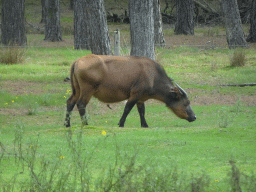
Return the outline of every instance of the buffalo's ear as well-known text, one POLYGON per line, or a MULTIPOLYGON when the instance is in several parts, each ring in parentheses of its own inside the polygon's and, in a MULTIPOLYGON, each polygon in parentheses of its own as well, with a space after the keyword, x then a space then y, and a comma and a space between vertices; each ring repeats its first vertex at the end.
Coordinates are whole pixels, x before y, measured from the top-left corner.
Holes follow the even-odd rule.
POLYGON ((180 99, 181 95, 179 89, 176 87, 175 87, 171 89, 169 93, 169 97, 173 99, 180 99))

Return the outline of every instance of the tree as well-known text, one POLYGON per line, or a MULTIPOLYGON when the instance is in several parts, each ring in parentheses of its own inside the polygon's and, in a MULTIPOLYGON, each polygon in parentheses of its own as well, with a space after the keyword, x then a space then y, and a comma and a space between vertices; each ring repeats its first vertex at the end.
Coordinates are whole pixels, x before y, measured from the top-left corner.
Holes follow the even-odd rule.
POLYGON ((45 3, 46 0, 41 0, 42 13, 42 17, 40 23, 45 23, 45 19, 46 15, 45 14, 46 10, 45 3))
POLYGON ((87 27, 87 34, 89 38, 89 42, 90 48, 93 54, 105 55, 109 55, 112 54, 110 43, 110 38, 109 38, 107 22, 105 9, 104 6, 104 1, 102 0, 84 0, 85 6, 85 13, 87 17, 86 21, 87 27))
MULTIPOLYGON (((70 10, 73 10, 74 8, 74 2, 75 4, 74 0, 70 0, 70 10)), ((76 1, 77 0, 75 0, 75 1, 76 1)))
POLYGON ((132 48, 131 49, 131 55, 134 56, 142 56, 147 57, 154 60, 155 59, 154 44, 154 29, 153 8, 153 0, 130 0, 129 3, 130 26, 131 44, 132 48))
POLYGON ((89 42, 89 34, 88 19, 86 13, 87 13, 86 8, 86 2, 83 0, 75 0, 74 3, 74 48, 77 49, 85 49, 89 50, 90 49, 89 42))
POLYGON ((237 1, 238 0, 222 0, 222 7, 224 14, 226 29, 226 36, 228 45, 230 49, 232 48, 241 47, 245 47, 247 46, 247 42, 246 42, 244 33, 242 29, 242 25, 238 8, 237 1))
POLYGON ((192 0, 176 0, 176 14, 177 20, 175 26, 175 31, 174 29, 175 34, 181 34, 190 35, 194 35, 194 17, 193 19, 194 13, 194 1, 192 0))
POLYGON ((60 22, 60 7, 59 0, 45 0, 45 38, 44 40, 56 42, 54 41, 62 41, 62 34, 60 22))
POLYGON ((26 35, 25 24, 25 4, 24 6, 25 1, 23 0, 2 0, 2 4, 1 27, 1 42, 5 45, 17 45, 22 46, 26 45, 27 41, 26 35))
POLYGON ((165 42, 164 35, 162 28, 162 19, 160 5, 160 1, 158 0, 153 0, 153 5, 154 21, 154 35, 155 45, 163 47, 165 46, 165 42))
POLYGON ((251 5, 250 20, 250 25, 249 34, 246 40, 248 42, 250 42, 255 43, 256 41, 256 0, 252 0, 251 5))

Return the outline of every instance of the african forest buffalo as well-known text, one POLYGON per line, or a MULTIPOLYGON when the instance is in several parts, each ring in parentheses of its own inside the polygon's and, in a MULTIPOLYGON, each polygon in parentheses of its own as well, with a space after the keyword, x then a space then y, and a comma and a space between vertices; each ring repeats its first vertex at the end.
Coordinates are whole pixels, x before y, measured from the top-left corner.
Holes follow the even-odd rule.
POLYGON ((122 117, 118 123, 119 127, 123 127, 127 116, 136 103, 140 118, 142 127, 148 127, 144 116, 145 114, 145 107, 144 102, 149 99, 155 99, 163 102, 180 118, 191 122, 196 120, 196 116, 190 106, 190 102, 186 93, 178 84, 174 83, 172 79, 168 77, 164 69, 157 63, 149 58, 129 56, 118 56, 92 55, 85 56, 75 61, 71 68, 71 78, 72 94, 67 101, 67 111, 65 121, 66 127, 70 127, 70 115, 75 105, 77 105, 83 125, 88 125, 86 117, 86 107, 92 96, 105 103, 113 103, 127 100, 122 117))

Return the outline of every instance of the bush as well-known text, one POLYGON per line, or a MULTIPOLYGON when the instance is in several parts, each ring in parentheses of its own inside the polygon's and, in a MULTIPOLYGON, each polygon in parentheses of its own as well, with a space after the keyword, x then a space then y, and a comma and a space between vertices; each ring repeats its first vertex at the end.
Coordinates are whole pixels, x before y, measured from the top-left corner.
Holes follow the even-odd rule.
POLYGON ((3 47, 1 48, 0 49, 0 63, 9 64, 13 64, 22 63, 24 61, 25 57, 25 52, 24 48, 18 47, 3 47))
POLYGON ((234 52, 233 57, 231 59, 231 66, 234 67, 238 67, 245 66, 245 60, 246 62, 245 53, 243 49, 236 49, 234 52))

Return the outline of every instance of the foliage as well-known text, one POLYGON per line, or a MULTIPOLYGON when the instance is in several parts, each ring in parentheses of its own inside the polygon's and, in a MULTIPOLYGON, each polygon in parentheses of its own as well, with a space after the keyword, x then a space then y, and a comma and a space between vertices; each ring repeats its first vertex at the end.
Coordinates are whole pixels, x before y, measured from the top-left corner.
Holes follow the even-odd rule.
MULTIPOLYGON (((1 76, 0 105, 0 119, 1 123, 0 138, 0 189, 4 191, 129 191, 229 191, 240 188, 244 191, 255 191, 255 153, 251 153, 255 148, 255 116, 256 112, 254 98, 256 92, 253 87, 221 87, 219 84, 255 82, 255 49, 245 49, 246 57, 246 65, 242 67, 230 67, 229 60, 234 50, 222 49, 213 49, 207 50, 199 48, 183 46, 157 49, 157 59, 166 70, 167 74, 182 86, 187 91, 191 101, 191 105, 197 116, 197 121, 190 123, 177 118, 166 108, 158 102, 150 101, 146 103, 146 117, 151 128, 145 129, 140 129, 139 117, 136 108, 132 110, 127 119, 126 128, 117 128, 117 123, 123 111, 124 103, 111 104, 112 111, 96 99, 92 99, 87 107, 87 111, 90 116, 89 121, 90 126, 80 127, 80 120, 79 113, 75 110, 72 114, 72 125, 70 129, 63 128, 65 105, 67 99, 71 93, 70 83, 62 81, 69 76, 70 66, 74 60, 91 52, 82 50, 74 50, 72 46, 73 40, 69 35, 65 37, 66 41, 61 43, 55 48, 56 44, 47 43, 43 42, 43 35, 30 34, 27 42, 35 47, 26 48, 24 65, 0 65, 1 76), (230 159, 235 163, 229 164, 230 159)), ((129 32, 125 24, 123 33, 124 37, 122 46, 125 55, 129 54, 129 32)), ((202 37, 205 30, 201 29, 202 37)))
POLYGON ((241 67, 245 66, 246 59, 245 52, 243 49, 236 49, 234 52, 233 57, 232 57, 230 62, 232 67, 241 67))
POLYGON ((0 173, 1 182, 0 183, 1 189, 9 191, 88 191, 198 191, 216 191, 219 181, 226 185, 224 189, 230 189, 237 192, 243 190, 250 191, 254 190, 255 184, 255 173, 249 174, 240 171, 234 160, 230 160, 231 169, 228 174, 226 180, 227 182, 216 179, 213 181, 206 171, 202 171, 189 173, 181 169, 171 161, 167 161, 170 163, 167 167, 160 164, 149 159, 142 163, 139 157, 144 153, 136 146, 129 152, 123 151, 119 136, 115 133, 107 133, 103 130, 102 135, 96 138, 89 149, 87 141, 92 141, 90 137, 85 136, 86 130, 82 127, 75 127, 63 131, 64 147, 55 146, 54 152, 50 154, 44 153, 48 150, 43 146, 44 134, 37 133, 35 136, 28 138, 25 134, 26 125, 21 122, 17 122, 15 131, 13 143, 8 146, 3 143, 0 145, 2 153, 0 157, 0 166, 2 170, 0 173), (113 160, 105 164, 106 154, 101 150, 102 156, 98 154, 99 147, 113 145, 111 149, 114 153, 111 152, 113 160), (10 170, 9 174, 5 173, 6 169, 4 165, 16 167, 10 170), (95 158, 102 158, 96 162, 101 162, 105 166, 94 165, 95 158), (6 160, 10 161, 7 164, 6 160))
POLYGON ((21 47, 11 46, 9 47, 4 47, 0 48, 0 63, 7 64, 14 64, 23 63, 25 59, 25 49, 21 47))

